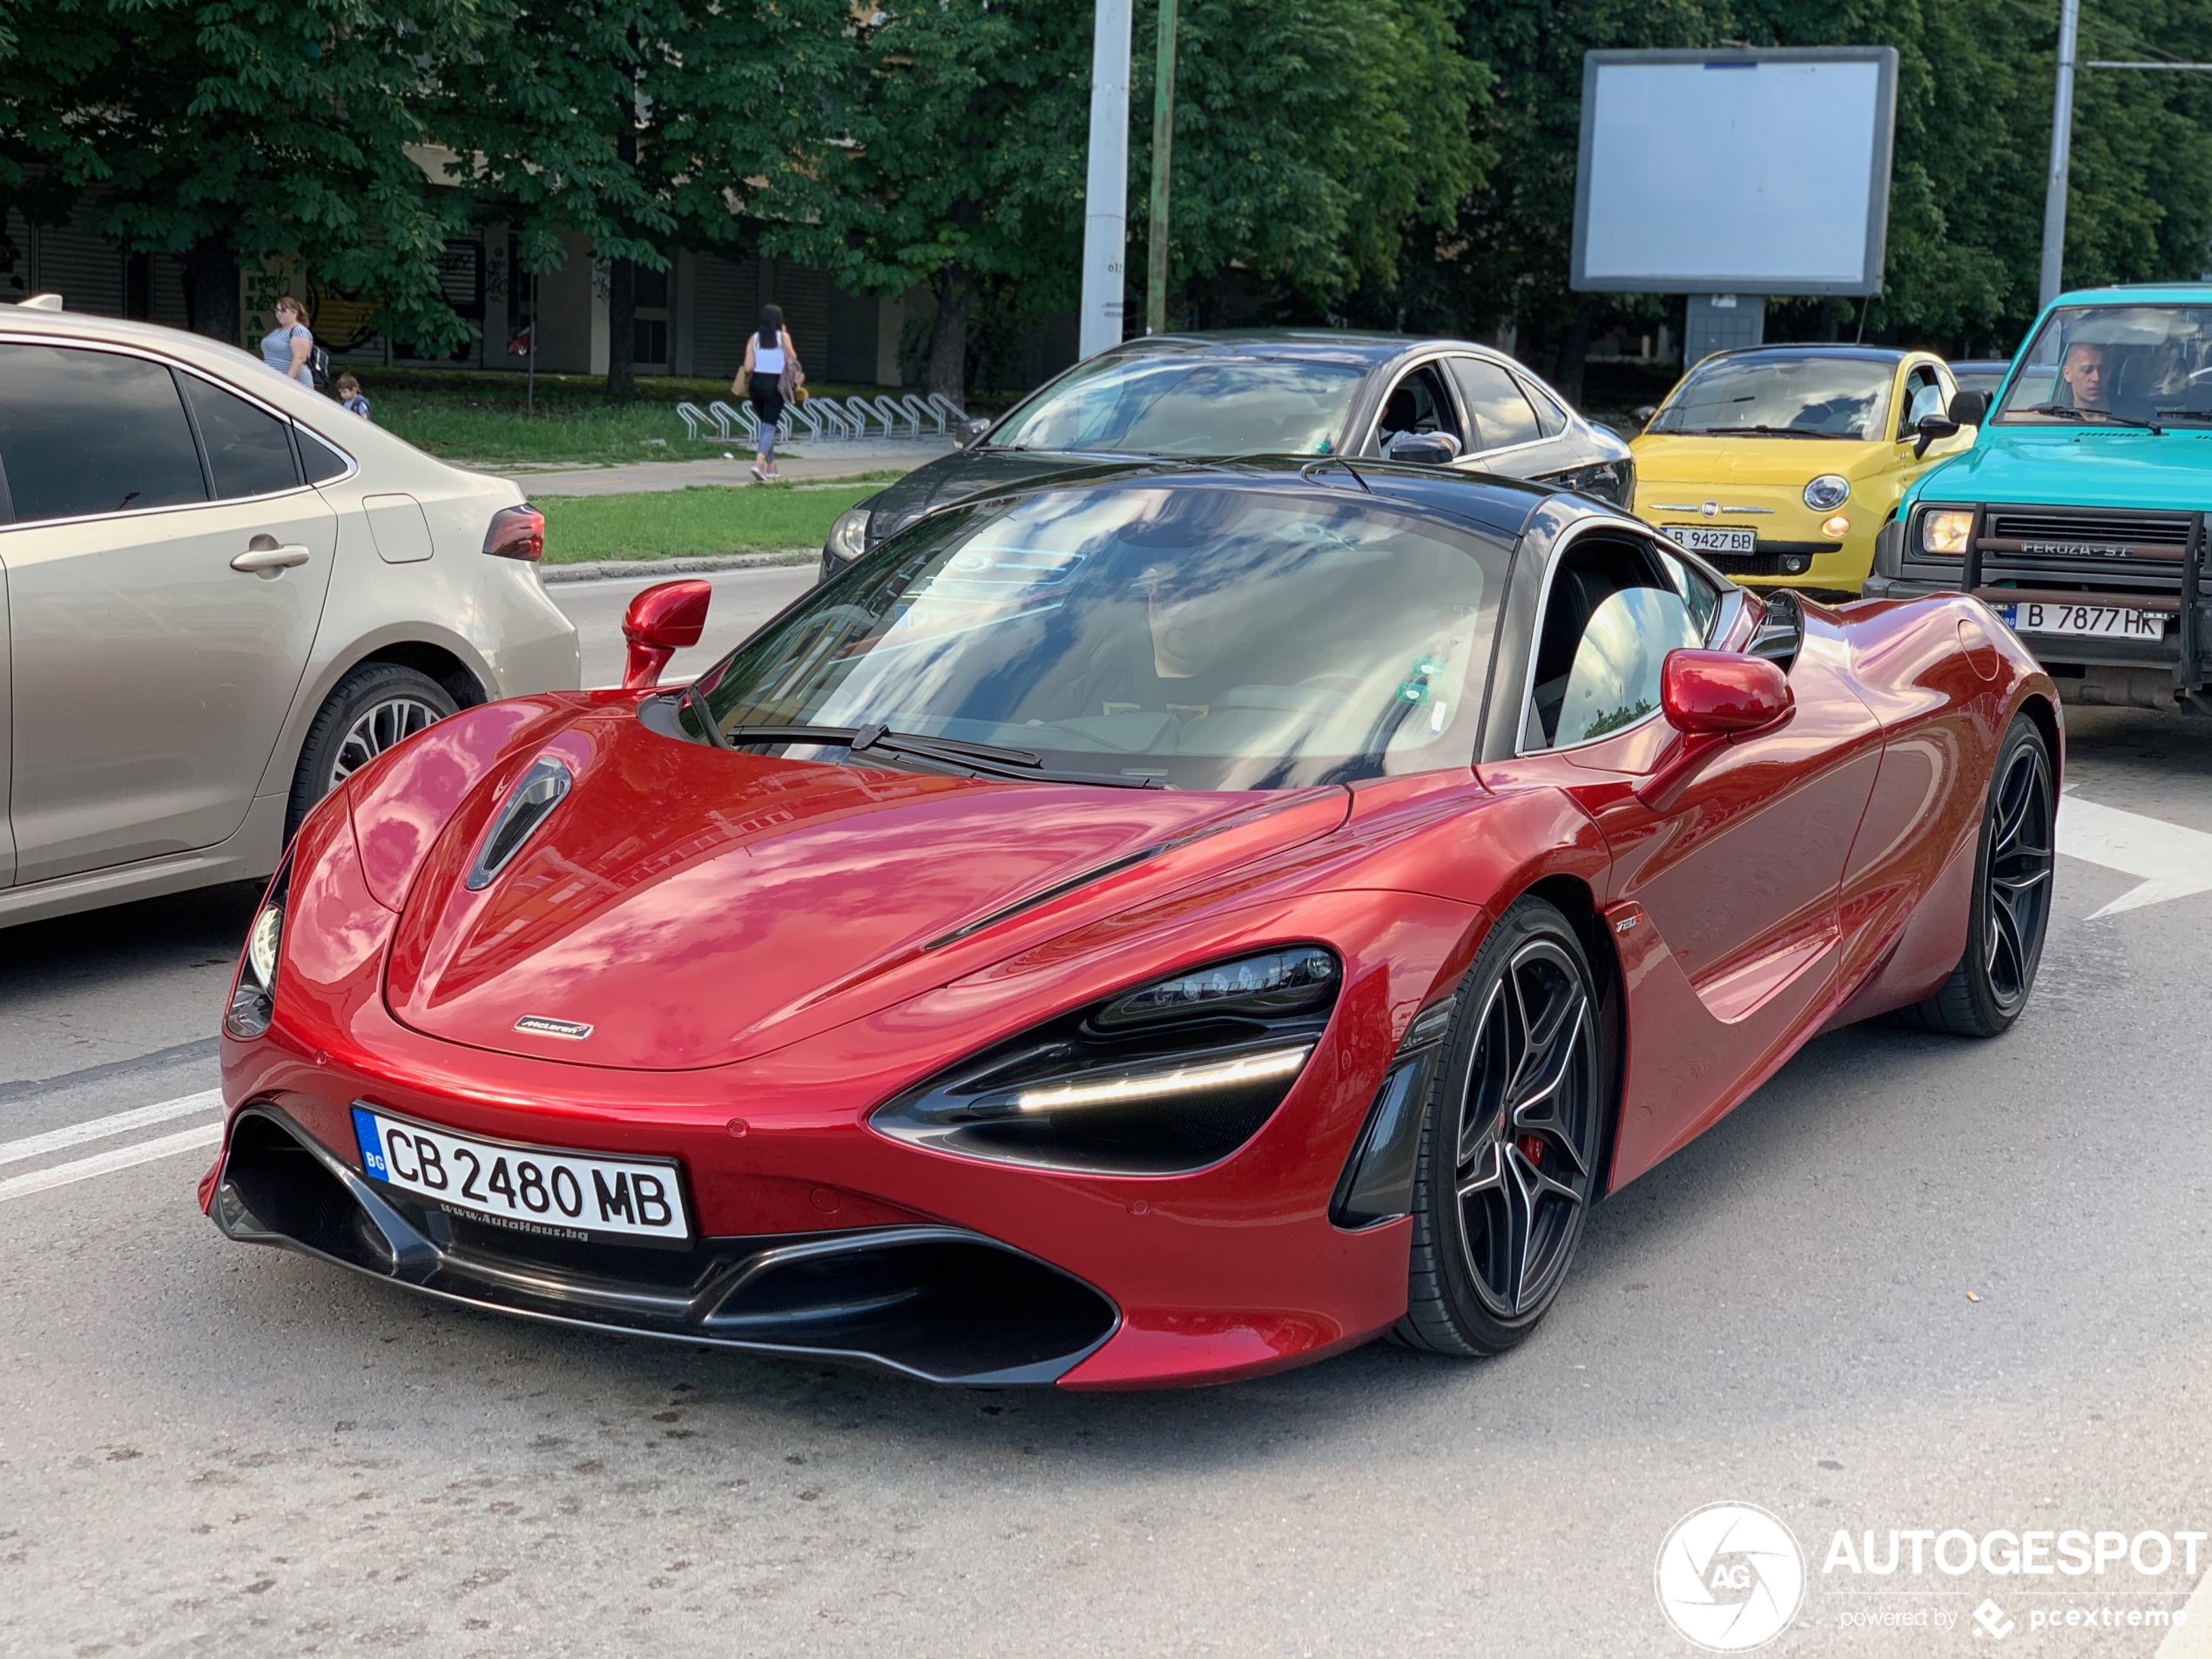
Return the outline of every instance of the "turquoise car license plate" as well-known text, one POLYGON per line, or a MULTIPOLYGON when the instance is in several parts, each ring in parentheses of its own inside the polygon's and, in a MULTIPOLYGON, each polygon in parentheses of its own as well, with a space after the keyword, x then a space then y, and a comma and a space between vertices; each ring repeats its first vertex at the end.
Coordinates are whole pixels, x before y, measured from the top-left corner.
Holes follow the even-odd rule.
POLYGON ((2157 640, 2163 637, 2164 614, 2122 607, 2087 604, 2021 603, 1999 608, 1999 615, 2016 633, 2080 637, 2105 637, 2157 640))

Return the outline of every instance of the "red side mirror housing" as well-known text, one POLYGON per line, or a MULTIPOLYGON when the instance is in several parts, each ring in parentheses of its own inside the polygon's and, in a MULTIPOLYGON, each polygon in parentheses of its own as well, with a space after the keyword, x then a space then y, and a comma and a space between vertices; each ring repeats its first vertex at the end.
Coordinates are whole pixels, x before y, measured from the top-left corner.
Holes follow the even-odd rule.
POLYGON ((696 645, 701 638, 713 590, 708 582, 696 579, 668 582, 646 588, 633 597, 627 609, 622 630, 628 649, 623 685, 624 689, 649 689, 658 685, 660 675, 675 651, 696 645))
POLYGON ((1784 718, 1794 706, 1794 693, 1784 673, 1766 658, 1741 653, 1678 649, 1669 653, 1662 667, 1662 703, 1666 719, 1678 731, 1693 735, 1724 735, 1761 729, 1784 718))

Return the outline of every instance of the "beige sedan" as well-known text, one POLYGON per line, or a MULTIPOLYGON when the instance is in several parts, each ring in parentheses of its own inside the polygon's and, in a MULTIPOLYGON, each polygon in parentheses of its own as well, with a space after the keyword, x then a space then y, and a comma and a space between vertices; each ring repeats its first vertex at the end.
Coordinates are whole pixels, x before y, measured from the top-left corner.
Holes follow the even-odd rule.
POLYGON ((0 926, 273 872, 292 828, 335 782, 389 745, 465 705, 580 684, 577 637, 541 584, 542 522, 512 482, 446 466, 228 346, 148 324, 72 314, 30 304, 0 309, 0 926))

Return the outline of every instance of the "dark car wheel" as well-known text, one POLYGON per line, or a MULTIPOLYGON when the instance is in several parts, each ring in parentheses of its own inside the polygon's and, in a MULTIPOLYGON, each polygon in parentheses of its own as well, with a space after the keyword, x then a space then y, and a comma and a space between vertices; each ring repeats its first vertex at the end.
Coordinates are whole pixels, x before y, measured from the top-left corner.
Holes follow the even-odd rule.
POLYGON ((1443 1353, 1478 1357, 1502 1352, 1522 1340, 1546 1313, 1568 1274, 1596 1186, 1606 1100, 1598 999, 1587 957, 1574 929, 1556 907, 1532 896, 1513 905, 1493 930, 1466 975, 1425 1124, 1416 1177, 1409 1309, 1393 1335, 1408 1345, 1443 1353))
POLYGON ((354 669, 339 682, 318 711, 302 748, 288 803, 286 833, 287 841, 315 805, 347 776, 395 744, 457 711, 458 704, 446 689, 417 670, 394 664, 368 664, 354 669))
POLYGON ((2022 1010, 2033 985, 2050 913, 2054 855, 2055 791, 2047 744, 2034 722, 2024 714, 2016 717, 2000 748, 1987 792, 1979 843, 1966 951, 1950 977, 1935 995, 1891 1016, 1893 1022, 1912 1028, 1961 1036, 1990 1037, 2006 1030, 2022 1010))

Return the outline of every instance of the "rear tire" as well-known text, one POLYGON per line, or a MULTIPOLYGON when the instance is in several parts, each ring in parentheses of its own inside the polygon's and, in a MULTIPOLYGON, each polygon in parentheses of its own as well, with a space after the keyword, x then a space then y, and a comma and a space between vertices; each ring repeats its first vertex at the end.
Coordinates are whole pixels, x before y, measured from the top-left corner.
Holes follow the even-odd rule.
POLYGON ((1926 1000, 1889 1015, 1891 1022, 1907 1028, 1959 1036, 1991 1038, 2009 1028, 2026 1005, 2039 965, 2051 907, 2056 801, 2047 745, 2036 724, 2024 713, 2016 717, 1999 748, 1987 792, 1979 840, 1966 951, 1943 987, 1926 1000))
POLYGON ((1413 1203, 1413 1233, 1407 1312, 1392 1334, 1406 1346, 1469 1358, 1502 1353, 1527 1338, 1549 1309, 1568 1274, 1597 1184, 1608 1096, 1598 991, 1577 932, 1553 905, 1527 896, 1507 909, 1467 971, 1424 1123, 1413 1203))
POLYGON ((372 663, 358 666, 340 680, 314 717, 300 753, 288 804, 286 831, 287 843, 308 813, 340 781, 395 744, 457 711, 458 705, 449 691, 419 671, 398 664, 372 663))

